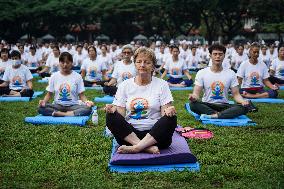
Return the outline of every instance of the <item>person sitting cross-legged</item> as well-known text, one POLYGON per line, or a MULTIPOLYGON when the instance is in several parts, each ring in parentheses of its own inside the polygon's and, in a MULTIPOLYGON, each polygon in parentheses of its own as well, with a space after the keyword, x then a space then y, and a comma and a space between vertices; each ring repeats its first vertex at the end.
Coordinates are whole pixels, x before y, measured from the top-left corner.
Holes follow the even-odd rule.
POLYGON ((248 113, 250 106, 252 106, 251 102, 243 99, 239 92, 238 84, 236 76, 234 72, 230 69, 224 69, 222 66, 222 62, 224 58, 226 50, 224 46, 218 44, 214 44, 209 48, 210 56, 212 60, 212 66, 203 69, 198 72, 195 79, 195 84, 194 89, 192 94, 189 94, 190 106, 191 110, 205 118, 228 119, 237 117, 248 113), (228 92, 230 88, 235 101, 239 104, 229 104, 228 97, 228 92), (199 97, 202 91, 204 89, 204 94, 201 102, 199 101, 199 97))
POLYGON ((92 111, 91 107, 93 106, 93 102, 87 100, 86 96, 84 94, 85 90, 83 80, 81 75, 72 70, 73 64, 73 59, 71 54, 67 52, 63 52, 59 58, 59 65, 60 71, 53 74, 50 79, 48 85, 46 89, 47 93, 43 100, 39 100, 39 107, 38 112, 45 116, 53 116, 57 117, 70 116, 86 116, 90 115, 92 111), (47 103, 52 97, 54 93, 54 104, 47 103), (81 103, 79 99, 82 101, 81 103))

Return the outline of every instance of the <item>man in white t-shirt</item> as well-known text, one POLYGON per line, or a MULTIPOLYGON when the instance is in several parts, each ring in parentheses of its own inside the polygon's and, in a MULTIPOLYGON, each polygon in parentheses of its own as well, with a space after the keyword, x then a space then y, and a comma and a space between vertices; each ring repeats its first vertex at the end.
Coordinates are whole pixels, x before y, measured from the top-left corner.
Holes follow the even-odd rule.
POLYGON ((279 85, 280 86, 284 86, 284 45, 282 45, 278 47, 278 58, 274 59, 271 65, 270 70, 270 74, 269 81, 273 84, 279 85))
POLYGON ((12 63, 13 64, 8 66, 5 70, 5 72, 3 78, 4 82, 0 85, 0 96, 4 95, 5 96, 15 96, 28 97, 32 97, 34 93, 33 89, 32 81, 33 77, 31 73, 28 68, 24 65, 22 64, 21 55, 19 51, 13 51, 11 53, 12 63))
POLYGON ((215 44, 209 48, 210 56, 212 60, 212 66, 201 70, 197 74, 195 80, 195 84, 194 89, 192 94, 189 94, 190 106, 192 111, 206 118, 216 118, 225 119, 234 118, 238 116, 246 114, 249 110, 250 102, 243 99, 239 92, 238 84, 236 76, 234 72, 230 69, 223 69, 222 65, 225 55, 226 49, 223 45, 215 44), (228 97, 228 92, 230 88, 234 99, 238 104, 233 105, 229 104, 228 97), (202 100, 202 102, 198 101, 200 95, 203 89, 204 93, 202 100))
POLYGON ((42 78, 46 77, 50 77, 52 73, 54 73, 58 71, 59 71, 59 57, 60 53, 59 46, 53 46, 52 51, 54 52, 50 54, 49 54, 44 68, 40 71, 39 72, 39 73, 42 78))
POLYGON ((277 93, 278 88, 277 86, 270 84, 272 83, 268 80, 269 76, 268 69, 264 62, 260 62, 258 59, 259 55, 259 51, 260 49, 258 44, 256 43, 252 43, 249 52, 250 56, 249 60, 246 61, 242 63, 238 70, 237 74, 238 80, 241 85, 241 89, 240 91, 243 97, 248 98, 276 98, 278 95, 278 91, 277 93), (264 90, 265 85, 266 86, 271 89, 269 90, 264 90))
POLYGON ((4 73, 7 66, 8 67, 10 65, 11 61, 9 59, 9 50, 7 48, 3 48, 1 49, 0 64, 0 83, 1 85, 4 81, 3 80, 4 73))

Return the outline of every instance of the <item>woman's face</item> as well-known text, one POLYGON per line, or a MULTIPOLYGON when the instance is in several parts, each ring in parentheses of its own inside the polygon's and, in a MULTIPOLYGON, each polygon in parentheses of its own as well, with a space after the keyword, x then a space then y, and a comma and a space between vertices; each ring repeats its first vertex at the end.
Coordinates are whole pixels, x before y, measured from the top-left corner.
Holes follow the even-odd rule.
POLYGON ((174 57, 178 57, 179 53, 180 53, 178 48, 173 48, 172 53, 172 54, 174 57))
POLYGON ((278 52, 279 56, 280 57, 284 58, 284 47, 281 47, 279 50, 279 54, 278 52))
POLYGON ((152 59, 147 55, 143 53, 140 54, 139 53, 136 59, 135 64, 136 69, 139 74, 149 74, 151 75, 154 69, 154 67, 152 59))
POLYGON ((1 58, 3 61, 7 61, 8 59, 8 53, 4 52, 1 53, 1 58))
POLYGON ((53 52, 55 57, 58 57, 60 53, 58 49, 57 48, 53 48, 53 52))
POLYGON ((95 52, 94 48, 89 48, 88 53, 90 58, 95 58, 96 56, 96 50, 95 52))
POLYGON ((237 50, 238 54, 241 55, 243 54, 244 48, 241 46, 239 46, 237 50))
POLYGON ((71 60, 70 62, 66 57, 65 59, 62 63, 60 60, 59 65, 59 66, 63 73, 69 73, 72 69, 73 65, 71 60))

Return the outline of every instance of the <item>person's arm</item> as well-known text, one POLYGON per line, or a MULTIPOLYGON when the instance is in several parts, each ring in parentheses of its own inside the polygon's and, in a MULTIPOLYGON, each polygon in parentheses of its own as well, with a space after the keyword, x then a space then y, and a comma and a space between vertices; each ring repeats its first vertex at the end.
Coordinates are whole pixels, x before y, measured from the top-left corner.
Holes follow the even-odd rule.
POLYGON ((117 79, 115 78, 110 78, 112 79, 108 82, 105 82, 104 85, 109 86, 115 86, 117 82, 117 79))
POLYGON ((234 87, 231 88, 231 89, 234 100, 238 103, 243 105, 244 106, 248 105, 249 102, 246 100, 240 95, 238 86, 234 87))
POLYGON ((86 70, 85 69, 81 69, 81 74, 82 78, 85 78, 86 74, 86 70))
POLYGON ((173 106, 171 102, 165 105, 161 106, 161 115, 163 116, 165 115, 171 117, 175 115, 176 115, 176 110, 174 106, 173 106))
POLYGON ((28 80, 27 83, 28 88, 32 90, 33 88, 32 80, 28 80))
POLYGON ((195 84, 193 91, 193 93, 191 94, 189 94, 189 100, 193 102, 196 101, 200 100, 199 99, 200 94, 203 88, 203 87, 196 85, 195 84))
POLYGON ((241 85, 243 80, 243 78, 239 77, 237 77, 239 85, 241 85))
POLYGON ((114 113, 116 111, 124 117, 126 116, 126 108, 124 107, 116 106, 112 104, 106 104, 105 108, 104 108, 107 114, 108 113, 114 113))
POLYGON ((192 76, 190 75, 188 70, 183 70, 184 74, 186 75, 189 80, 193 79, 192 78, 192 76))
POLYGON ((41 71, 38 72, 40 73, 49 72, 49 67, 45 66, 44 67, 41 71))
POLYGON ((263 80, 264 85, 268 87, 273 90, 278 90, 278 87, 272 84, 268 79, 268 78, 264 79, 263 80))
POLYGON ((53 93, 51 92, 47 92, 47 93, 44 98, 44 99, 39 101, 39 106, 41 107, 45 107, 46 103, 52 98, 53 93))
POLYGON ((102 75, 104 80, 109 80, 108 76, 107 75, 107 70, 102 70, 102 75))
POLYGON ((161 79, 163 79, 166 75, 168 72, 169 71, 165 69, 162 75, 161 74, 161 79))
POLYGON ((1 85, 0 83, 0 87, 7 87, 9 85, 9 81, 4 81, 1 85))

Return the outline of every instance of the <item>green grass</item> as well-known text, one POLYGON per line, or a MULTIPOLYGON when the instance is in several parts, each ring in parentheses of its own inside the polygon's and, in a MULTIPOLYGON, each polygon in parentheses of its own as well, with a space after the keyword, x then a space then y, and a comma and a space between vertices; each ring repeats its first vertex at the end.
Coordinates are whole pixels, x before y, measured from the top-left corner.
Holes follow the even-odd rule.
MULTIPOLYGON (((197 157, 201 165, 201 172, 194 173, 186 171, 180 172, 156 173, 135 173, 126 174, 110 173, 107 166, 109 159, 111 147, 111 139, 106 138, 102 135, 105 125, 105 113, 99 110, 99 125, 95 126, 90 122, 84 127, 75 127, 66 125, 58 126, 43 125, 37 126, 27 124, 23 121, 26 116, 33 116, 37 114, 37 104, 40 97, 30 102, 0 103, 0 115, 1 119, 0 130, 0 142, 1 146, 0 159, 0 188, 125 188, 284 188, 284 150, 283 127, 284 123, 283 112, 284 105, 271 104, 267 105, 258 104, 259 112, 248 115, 259 124, 254 127, 223 127, 205 126, 214 132, 214 138, 210 140, 188 140, 191 150, 197 157)), ((173 91, 175 101, 174 103, 178 111, 178 123, 184 126, 205 127, 187 114, 184 108, 188 93, 184 91, 173 91)), ((102 93, 97 91, 87 91, 86 94, 90 100, 102 93)), ((45 84, 35 84, 35 90, 45 90, 45 84)), ((284 98, 283 90, 279 97, 284 98)), ((104 104, 96 104, 101 108, 104 104)))

